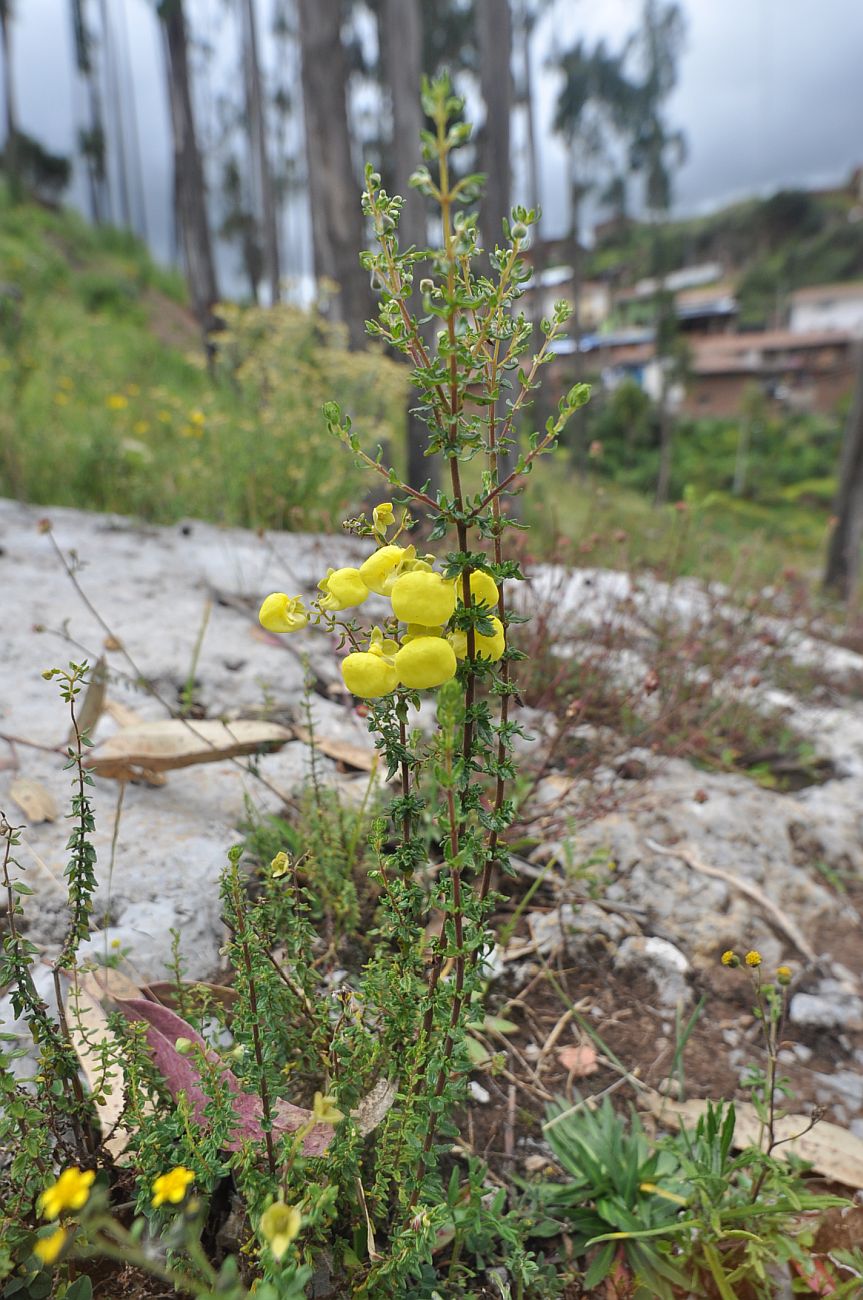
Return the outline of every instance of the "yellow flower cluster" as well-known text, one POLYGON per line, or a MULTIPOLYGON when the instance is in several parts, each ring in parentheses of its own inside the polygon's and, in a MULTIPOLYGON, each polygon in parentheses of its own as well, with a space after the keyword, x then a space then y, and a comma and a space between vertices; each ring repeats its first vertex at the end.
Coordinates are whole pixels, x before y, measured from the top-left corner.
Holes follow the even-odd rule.
POLYGON ((165 1174, 158 1176, 152 1183, 152 1204, 156 1209, 166 1202, 177 1205, 185 1199, 189 1187, 194 1180, 195 1176, 193 1172, 183 1166, 178 1166, 165 1174))
MULTIPOLYGON (((331 568, 318 585, 320 593, 312 612, 330 614, 360 606, 372 592, 390 599, 395 619, 406 627, 396 638, 385 637, 379 628, 372 629, 368 650, 356 649, 344 658, 341 668, 344 684, 353 695, 367 699, 380 698, 402 686, 412 690, 430 689, 444 684, 455 675, 458 660, 467 657, 467 633, 448 627, 459 603, 456 583, 435 572, 429 559, 417 557, 415 547, 386 543, 386 529, 395 523, 392 504, 384 503, 373 510, 373 533, 381 545, 358 567, 331 568)), ((302 630, 311 620, 301 598, 275 592, 266 598, 259 612, 260 625, 273 633, 288 633, 302 630)), ((475 656, 497 663, 506 649, 504 626, 498 618, 490 615, 493 635, 474 633, 475 656)), ((472 603, 489 611, 498 605, 499 590, 491 574, 478 570, 469 576, 472 603)))
POLYGON ((83 1171, 77 1167, 70 1167, 63 1171, 55 1183, 45 1189, 39 1200, 39 1206, 42 1216, 47 1219, 57 1218, 62 1212, 77 1211, 83 1208, 90 1196, 90 1189, 95 1179, 95 1172, 91 1170, 83 1171))

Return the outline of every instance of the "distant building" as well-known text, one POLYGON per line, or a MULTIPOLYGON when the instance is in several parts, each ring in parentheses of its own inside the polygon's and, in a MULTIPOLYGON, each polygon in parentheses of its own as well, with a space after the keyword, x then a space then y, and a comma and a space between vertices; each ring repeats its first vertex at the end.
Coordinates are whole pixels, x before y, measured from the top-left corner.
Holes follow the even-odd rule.
MULTIPOLYGON (((535 278, 525 284, 525 310, 533 314, 538 295, 539 313, 545 317, 550 317, 556 302, 564 300, 573 305, 573 273, 569 266, 557 266, 544 269, 540 274, 538 285, 535 278)), ((607 320, 611 307, 611 292, 608 284, 602 281, 581 281, 578 287, 578 327, 580 331, 597 329, 607 320)))
POLYGON ((683 409, 688 415, 727 418, 739 414, 744 390, 755 382, 775 404, 792 409, 826 413, 833 411, 840 400, 852 391, 855 379, 854 341, 849 333, 826 331, 799 333, 787 329, 739 334, 728 334, 690 339, 690 377, 683 409))
POLYGON ((789 297, 789 329, 793 332, 802 334, 820 331, 836 331, 848 333, 855 338, 863 338, 863 281, 857 281, 808 287, 791 293, 789 297))

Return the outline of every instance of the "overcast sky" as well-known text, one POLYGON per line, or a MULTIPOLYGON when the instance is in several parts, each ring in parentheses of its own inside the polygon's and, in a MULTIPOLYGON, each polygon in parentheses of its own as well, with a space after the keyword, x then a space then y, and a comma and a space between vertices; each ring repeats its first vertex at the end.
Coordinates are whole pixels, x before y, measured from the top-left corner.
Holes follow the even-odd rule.
MULTIPOLYGON (((844 178, 863 156, 863 0, 681 0, 688 26, 678 85, 668 108, 670 122, 685 129, 690 153, 676 181, 675 206, 681 212, 701 211, 727 200, 788 185, 832 183, 844 178)), ((84 106, 83 89, 73 76, 68 0, 19 0, 14 30, 17 91, 22 127, 58 151, 71 153, 84 106)), ((170 151, 158 29, 153 14, 153 0, 107 0, 113 15, 126 14, 126 57, 132 70, 139 120, 149 228, 156 253, 165 258, 170 251, 170 151)), ((612 49, 620 46, 637 22, 642 0, 559 0, 537 34, 535 68, 544 154, 542 199, 548 234, 561 233, 565 220, 563 155, 547 130, 558 84, 545 62, 550 46, 565 47, 580 36, 605 39, 612 49)), ((224 0, 186 0, 196 27, 229 54, 232 37, 224 0)), ((287 272, 299 274, 309 257, 307 231, 286 250, 287 272)), ((271 0, 258 0, 265 31, 271 0)), ((84 190, 79 177, 72 196, 83 204, 84 190)), ((211 88, 202 86, 202 98, 212 103, 211 88)), ((123 27, 117 27, 123 57, 123 27)))

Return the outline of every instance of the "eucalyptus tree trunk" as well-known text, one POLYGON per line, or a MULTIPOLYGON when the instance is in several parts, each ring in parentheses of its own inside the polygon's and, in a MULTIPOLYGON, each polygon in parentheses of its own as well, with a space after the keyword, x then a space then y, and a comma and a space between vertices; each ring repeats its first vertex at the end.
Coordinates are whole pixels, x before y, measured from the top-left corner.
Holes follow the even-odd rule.
POLYGON ((18 131, 11 43, 11 24, 13 16, 11 0, 0 0, 0 44, 2 44, 4 87, 5 128, 4 161, 6 174, 12 199, 17 200, 20 195, 20 180, 18 150, 18 131))
POLYGON ((365 341, 365 321, 372 313, 373 302, 367 275, 359 265, 359 255, 365 243, 358 180, 353 168, 347 110, 348 73, 341 37, 342 11, 340 0, 298 0, 299 26, 302 57, 302 81, 309 191, 311 209, 315 276, 333 278, 340 288, 338 305, 352 348, 361 348, 365 341))
POLYGON ((480 210, 480 225, 485 248, 490 251, 502 238, 502 221, 510 212, 511 172, 510 153, 510 127, 513 99, 511 64, 512 52, 512 27, 509 0, 475 0, 475 17, 479 64, 480 88, 486 111, 485 122, 480 139, 479 158, 480 170, 486 174, 485 190, 480 210))
POLYGON ((272 172, 267 146, 266 112, 260 64, 255 7, 255 0, 242 0, 242 14, 248 126, 254 163, 253 171, 260 215, 265 268, 271 303, 279 302, 281 294, 281 279, 279 241, 272 172))
POLYGON ((89 105, 89 123, 87 128, 79 133, 79 147, 85 159, 90 197, 91 219, 99 226, 107 220, 110 209, 110 201, 105 164, 105 134, 98 74, 91 54, 91 36, 86 21, 84 0, 71 0, 72 25, 77 69, 86 86, 89 105))
POLYGON ((845 432, 834 511, 836 522, 830 538, 823 580, 823 587, 848 602, 853 598, 859 574, 861 542, 863 538, 863 349, 861 349, 856 391, 845 432))
POLYGON ((194 311, 205 333, 209 332, 216 324, 213 308, 219 297, 213 257, 207 209, 203 166, 197 140, 189 74, 187 33, 182 0, 161 0, 158 11, 163 30, 174 153, 174 190, 176 219, 183 248, 188 287, 194 311))
MULTIPOLYGON (((390 95, 392 124, 390 161, 393 190, 404 198, 399 227, 399 243, 402 250, 413 246, 423 250, 428 244, 426 201, 408 182, 420 159, 420 135, 424 122, 419 93, 422 70, 423 24, 420 0, 382 0, 379 12, 379 35, 383 76, 390 95)), ((419 490, 428 479, 433 489, 438 486, 437 459, 424 457, 429 430, 408 399, 407 412, 407 483, 419 490)), ((414 271, 414 291, 410 307, 417 316, 423 311, 421 297, 416 286, 424 273, 423 263, 418 263, 414 271)), ((434 323, 421 328, 427 350, 434 347, 434 323)))
MULTIPOLYGON (((480 208, 480 229, 487 253, 503 240, 502 222, 511 214, 511 117, 513 104, 512 59, 512 23, 509 0, 475 0, 475 17, 479 64, 480 88, 486 112, 479 148, 479 168, 486 176, 485 189, 480 208)), ((500 454, 498 461, 501 478, 508 477, 517 463, 517 450, 514 446, 500 454)), ((510 497, 508 501, 509 513, 513 516, 520 514, 520 497, 510 497)))

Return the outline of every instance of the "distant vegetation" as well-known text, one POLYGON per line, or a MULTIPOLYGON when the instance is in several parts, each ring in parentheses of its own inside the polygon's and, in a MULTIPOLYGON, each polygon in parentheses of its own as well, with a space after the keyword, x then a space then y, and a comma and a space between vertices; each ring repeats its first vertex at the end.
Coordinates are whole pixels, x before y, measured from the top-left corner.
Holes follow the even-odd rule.
POLYGON ((124 512, 162 523, 194 515, 229 524, 315 529, 333 527, 344 505, 357 499, 358 479, 346 458, 333 458, 320 411, 326 396, 337 390, 364 440, 394 444, 398 456, 405 401, 404 371, 375 351, 348 353, 341 333, 316 316, 283 306, 272 312, 225 308, 209 375, 199 331, 185 305, 185 290, 179 277, 156 267, 138 241, 124 233, 90 226, 73 214, 0 204, 0 494, 38 502, 124 512))

